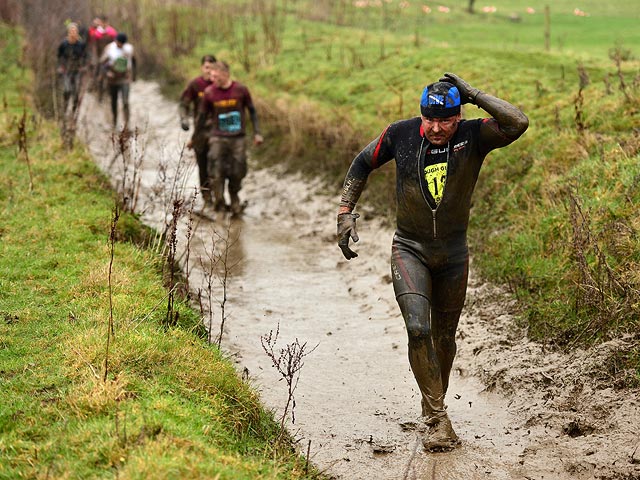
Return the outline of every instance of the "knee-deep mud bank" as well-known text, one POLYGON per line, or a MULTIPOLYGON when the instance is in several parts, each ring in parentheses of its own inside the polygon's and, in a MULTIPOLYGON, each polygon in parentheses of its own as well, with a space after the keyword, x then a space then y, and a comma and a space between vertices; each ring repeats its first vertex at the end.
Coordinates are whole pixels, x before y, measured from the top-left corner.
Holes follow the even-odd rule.
MULTIPOLYGON (((595 373, 608 352, 625 340, 568 356, 548 351, 528 341, 523 331, 513 326, 510 300, 497 288, 472 279, 458 335, 458 354, 447 399, 451 420, 463 444, 452 453, 426 454, 420 446, 420 399, 408 364, 404 326, 390 283, 389 259, 392 230, 381 227, 365 209, 359 224, 358 259, 346 262, 334 242, 337 195, 322 194, 320 185, 251 164, 241 195, 249 203, 242 219, 231 221, 223 216, 214 221, 196 217, 189 245, 189 281, 191 289, 207 296, 212 244, 227 238, 225 324, 222 347, 260 392, 263 402, 280 416, 287 399, 287 389, 263 349, 260 338, 279 328, 278 349, 297 340, 308 345, 295 395, 295 424, 289 416, 288 426, 305 454, 310 443, 310 460, 330 476, 342 479, 540 479, 640 479, 640 403, 637 392, 618 391, 595 373)), ((82 105, 80 136, 88 144, 96 160, 118 186, 130 183, 145 222, 162 231, 171 208, 171 191, 182 191, 188 202, 198 181, 193 157, 189 151, 182 162, 178 160, 189 134, 180 131, 176 104, 161 97, 157 85, 140 81, 131 86, 132 123, 140 129, 129 149, 132 161, 126 168, 111 137, 108 107, 88 96, 82 105), (133 159, 138 161, 133 180, 133 159)), ((213 279, 213 337, 220 329, 222 288, 218 278, 213 279)), ((186 249, 186 226, 180 226, 180 248, 186 249)))

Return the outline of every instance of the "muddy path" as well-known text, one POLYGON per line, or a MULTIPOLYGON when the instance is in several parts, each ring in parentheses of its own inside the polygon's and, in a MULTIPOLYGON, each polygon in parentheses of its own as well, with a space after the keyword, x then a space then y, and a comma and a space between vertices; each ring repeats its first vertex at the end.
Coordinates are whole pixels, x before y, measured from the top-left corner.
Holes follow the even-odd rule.
MULTIPOLYGON (((528 341, 525 332, 513 325, 513 303, 503 292, 472 277, 466 306, 458 333, 458 351, 447 401, 452 422, 462 440, 461 447, 452 453, 427 454, 420 448, 419 395, 408 364, 403 321, 393 296, 389 273, 389 258, 392 230, 382 227, 365 207, 359 226, 358 258, 347 263, 334 243, 335 215, 338 191, 325 194, 321 185, 252 164, 240 196, 249 203, 241 220, 194 218, 194 232, 189 242, 189 279, 191 290, 205 292, 212 272, 227 273, 223 349, 260 393, 265 405, 280 418, 287 399, 287 389, 262 347, 261 337, 280 329, 276 348, 303 343, 307 351, 295 393, 295 423, 290 415, 286 421, 304 454, 309 447, 311 461, 331 477, 342 479, 541 479, 640 478, 640 405, 637 392, 617 391, 606 376, 594 373, 613 349, 624 347, 624 339, 566 357, 528 341), (211 248, 227 239, 226 268, 210 266, 211 248)), ((189 201, 198 178, 190 152, 179 161, 188 133, 180 131, 176 103, 162 98, 156 84, 136 81, 131 92, 133 124, 141 129, 130 144, 139 183, 136 205, 146 222, 161 230, 170 216, 169 191, 178 188, 189 201)), ((79 133, 102 168, 109 173, 116 186, 133 175, 113 150, 119 146, 111 140, 108 106, 88 96, 83 103, 79 133)), ((220 328, 222 288, 219 275, 215 277, 211 302, 213 306, 212 336, 220 328)), ((181 249, 187 248, 185 223, 180 229, 181 249)))

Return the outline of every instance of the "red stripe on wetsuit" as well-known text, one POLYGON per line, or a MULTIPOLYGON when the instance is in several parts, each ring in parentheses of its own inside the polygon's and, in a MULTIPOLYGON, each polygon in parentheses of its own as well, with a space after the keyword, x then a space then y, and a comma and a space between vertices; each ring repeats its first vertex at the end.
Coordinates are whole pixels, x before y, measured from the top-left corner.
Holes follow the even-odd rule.
POLYGON ((390 126, 387 126, 382 133, 374 151, 371 162, 371 165, 374 169, 378 167, 378 157, 382 142, 387 131, 389 127, 390 126))
POLYGON ((401 275, 403 275, 403 279, 406 283, 409 288, 413 293, 418 291, 415 286, 409 273, 399 253, 398 248, 394 245, 392 248, 394 260, 396 264, 401 271, 401 275))
POLYGON ((501 130, 497 121, 493 118, 484 118, 482 121, 483 124, 488 124, 489 127, 497 133, 507 140, 511 139, 501 130))

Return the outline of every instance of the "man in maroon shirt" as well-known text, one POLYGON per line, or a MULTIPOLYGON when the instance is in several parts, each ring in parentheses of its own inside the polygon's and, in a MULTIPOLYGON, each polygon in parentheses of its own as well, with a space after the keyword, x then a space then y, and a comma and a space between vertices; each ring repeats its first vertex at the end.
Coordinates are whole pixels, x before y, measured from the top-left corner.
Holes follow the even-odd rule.
MULTIPOLYGON (((195 123, 196 115, 198 114, 200 102, 204 95, 204 91, 208 86, 212 84, 211 77, 211 70, 216 60, 215 56, 211 55, 204 55, 201 60, 201 75, 190 81, 180 97, 179 110, 181 128, 187 132, 189 129, 189 118, 193 115, 195 123)), ((212 198, 208 179, 207 164, 208 142, 206 132, 202 131, 187 144, 188 148, 193 148, 195 154, 199 172, 199 178, 201 193, 206 207, 212 204, 212 198)))
POLYGON ((209 136, 208 167, 209 178, 214 197, 214 210, 219 211, 225 208, 224 194, 225 184, 227 180, 232 213, 235 217, 240 214, 242 209, 238 195, 242 180, 247 173, 246 154, 246 109, 249 113, 254 133, 254 144, 259 145, 264 141, 259 129, 257 114, 248 88, 239 82, 231 79, 229 67, 225 62, 216 62, 212 68, 212 85, 205 89, 203 100, 200 104, 200 113, 194 133, 193 140, 201 131, 206 130, 209 136), (212 125, 206 129, 206 123, 209 118, 212 125))

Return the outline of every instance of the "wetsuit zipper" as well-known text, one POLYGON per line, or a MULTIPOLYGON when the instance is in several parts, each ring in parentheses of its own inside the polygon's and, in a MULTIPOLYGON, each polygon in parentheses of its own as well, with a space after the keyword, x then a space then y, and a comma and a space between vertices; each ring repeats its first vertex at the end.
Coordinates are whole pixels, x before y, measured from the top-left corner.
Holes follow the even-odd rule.
MULTIPOLYGON (((421 191, 424 198, 432 213, 433 227, 433 239, 437 239, 437 223, 436 219, 437 215, 437 211, 439 204, 436 205, 435 209, 431 207, 431 206, 425 193, 423 185, 423 179, 422 177, 423 173, 422 162, 421 164, 422 152, 425 139, 423 136, 418 154, 417 164, 418 166, 418 178, 421 191)), ((446 160, 447 166, 447 172, 449 166, 450 142, 447 142, 447 156, 446 160)), ((446 188, 446 183, 443 189, 443 198, 444 196, 444 188, 446 188)), ((425 154, 425 160, 426 158, 426 152, 425 154)))

